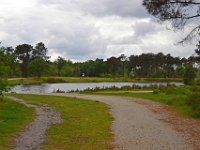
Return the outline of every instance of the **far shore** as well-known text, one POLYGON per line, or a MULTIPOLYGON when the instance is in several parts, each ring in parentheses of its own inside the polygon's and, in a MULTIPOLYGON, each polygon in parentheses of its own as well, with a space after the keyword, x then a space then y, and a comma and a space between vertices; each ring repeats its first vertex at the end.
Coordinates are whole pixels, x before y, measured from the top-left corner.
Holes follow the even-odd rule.
POLYGON ((34 84, 51 83, 79 83, 96 82, 183 82, 181 78, 134 78, 118 77, 114 77, 110 78, 106 77, 39 77, 41 78, 36 77, 20 78, 22 77, 18 78, 8 78, 9 85, 11 86, 23 84, 28 85, 34 84))

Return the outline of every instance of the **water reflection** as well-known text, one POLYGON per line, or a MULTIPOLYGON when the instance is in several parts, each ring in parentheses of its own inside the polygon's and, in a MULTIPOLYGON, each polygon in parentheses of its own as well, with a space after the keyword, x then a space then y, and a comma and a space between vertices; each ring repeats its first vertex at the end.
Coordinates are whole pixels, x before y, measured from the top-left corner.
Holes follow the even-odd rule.
MULTIPOLYGON (((128 85, 130 86, 134 85, 143 86, 149 86, 153 84, 162 85, 166 85, 170 83, 159 82, 161 83, 147 83, 129 82, 102 82, 100 83, 62 83, 50 84, 32 85, 18 85, 11 88, 12 93, 13 92, 20 93, 51 93, 59 89, 63 91, 78 90, 83 90, 89 88, 93 88, 98 87, 102 88, 105 87, 109 87, 113 86, 120 87, 128 85)), ((178 86, 181 85, 183 85, 183 83, 176 82, 172 82, 169 84, 174 84, 178 86)))

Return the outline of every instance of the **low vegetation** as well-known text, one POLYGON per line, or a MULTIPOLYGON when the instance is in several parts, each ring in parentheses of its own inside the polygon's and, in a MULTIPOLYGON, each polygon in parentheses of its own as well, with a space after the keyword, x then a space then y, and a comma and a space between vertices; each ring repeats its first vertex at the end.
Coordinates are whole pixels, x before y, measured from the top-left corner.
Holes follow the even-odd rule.
POLYGON ((0 79, 0 100, 3 100, 4 92, 7 92, 9 89, 7 80, 3 79, 0 79))
MULTIPOLYGON (((152 92, 146 93, 141 93, 133 92, 133 88, 129 87, 122 87, 121 89, 117 88, 112 88, 108 90, 100 89, 93 89, 82 91, 82 93, 84 93, 110 95, 125 96, 142 98, 147 99, 166 104, 170 106, 177 111, 183 114, 183 115, 190 116, 196 118, 200 118, 200 87, 199 85, 187 86, 182 86, 178 87, 174 85, 169 85, 165 86, 154 86, 147 88, 140 88, 140 90, 152 90, 152 92)), ((134 91, 139 89, 135 87, 134 91)))
POLYGON ((8 150, 12 149, 11 147, 15 137, 17 133, 23 129, 27 123, 31 121, 35 115, 35 113, 33 109, 32 108, 28 108, 23 105, 13 101, 7 98, 4 98, 4 100, 0 101, 0 149, 3 150, 8 150))
POLYGON ((112 119, 105 104, 95 101, 90 101, 71 98, 51 96, 27 95, 20 95, 14 94, 14 96, 25 99, 30 103, 40 106, 44 104, 48 104, 51 106, 56 108, 61 114, 61 116, 64 121, 62 124, 52 126, 46 133, 47 139, 45 143, 43 144, 42 148, 43 150, 66 149, 74 149, 89 150, 87 149, 103 150, 111 148, 110 142, 112 141, 112 136, 110 128, 112 119))

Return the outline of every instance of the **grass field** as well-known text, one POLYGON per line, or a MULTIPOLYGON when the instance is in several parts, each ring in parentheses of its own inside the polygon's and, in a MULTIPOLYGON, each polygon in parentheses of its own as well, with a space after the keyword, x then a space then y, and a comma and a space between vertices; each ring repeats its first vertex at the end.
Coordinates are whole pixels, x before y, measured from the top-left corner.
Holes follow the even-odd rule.
POLYGON ((31 108, 28 108, 23 105, 16 102, 12 101, 9 99, 5 98, 2 102, 2 100, 0 100, 0 149, 3 150, 10 150, 13 142, 14 142, 14 139, 17 132, 22 130, 28 122, 29 122, 33 119, 35 115, 35 111, 31 108))
POLYGON ((63 123, 58 125, 54 125, 46 132, 47 140, 42 147, 42 150, 68 149, 75 150, 89 150, 87 149, 104 150, 108 149, 113 145, 109 144, 112 142, 112 134, 110 129, 111 125, 112 119, 109 113, 106 105, 102 103, 94 101, 90 101, 71 98, 51 96, 27 95, 14 95, 17 97, 22 98, 26 100, 30 103, 40 106, 44 104, 48 104, 53 107, 54 107, 60 112, 61 116, 64 121, 63 123))
MULTIPOLYGON (((156 94, 152 93, 141 93, 125 92, 110 92, 105 94, 110 95, 124 96, 140 98, 151 100, 162 103, 166 104, 170 106, 177 111, 183 114, 183 115, 190 116, 192 115, 192 111, 189 106, 185 105, 185 103, 187 96, 183 95, 171 95, 163 93, 156 94)), ((104 93, 100 93, 103 94, 104 96, 104 93)))
POLYGON ((188 116, 196 118, 200 118, 200 87, 198 86, 182 86, 178 87, 172 86, 168 86, 164 87, 164 86, 159 89, 154 89, 154 92, 144 93, 139 93, 131 91, 108 91, 88 92, 85 93, 89 94, 95 94, 110 95, 123 96, 134 97, 152 100, 158 102, 163 103, 168 105, 180 113, 185 116, 188 116))

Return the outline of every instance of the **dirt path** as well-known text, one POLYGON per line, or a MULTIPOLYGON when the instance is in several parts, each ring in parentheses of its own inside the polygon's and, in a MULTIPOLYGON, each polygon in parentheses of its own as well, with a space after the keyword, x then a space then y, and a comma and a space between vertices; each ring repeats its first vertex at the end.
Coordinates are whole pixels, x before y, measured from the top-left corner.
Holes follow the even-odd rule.
POLYGON ((36 105, 29 104, 24 101, 24 100, 9 96, 8 97, 13 100, 21 103, 29 107, 35 108, 36 112, 36 117, 33 121, 33 122, 28 125, 25 130, 25 131, 19 134, 16 139, 15 148, 12 150, 25 150, 40 149, 41 144, 45 141, 45 131, 53 124, 57 124, 62 122, 62 120, 60 116, 57 111, 53 108, 50 107, 46 104, 41 107, 37 107, 36 105))
POLYGON ((111 96, 106 96, 86 95, 59 93, 61 94, 52 94, 55 95, 73 97, 100 101, 106 103, 110 108, 111 115, 114 117, 114 121, 112 125, 112 129, 114 133, 115 137, 114 141, 115 149, 118 150, 192 150, 193 148, 190 143, 187 139, 186 135, 176 130, 168 123, 163 121, 167 116, 158 113, 152 112, 152 110, 144 105, 137 102, 137 100, 130 98, 111 96))

